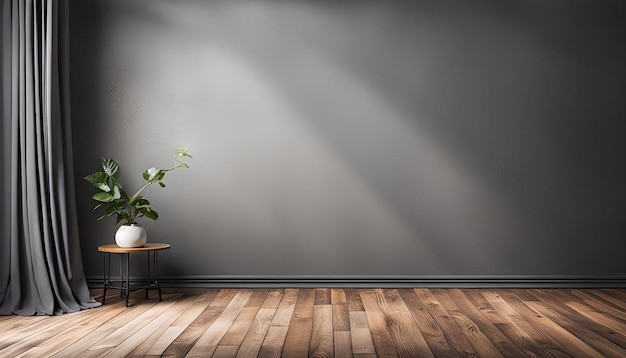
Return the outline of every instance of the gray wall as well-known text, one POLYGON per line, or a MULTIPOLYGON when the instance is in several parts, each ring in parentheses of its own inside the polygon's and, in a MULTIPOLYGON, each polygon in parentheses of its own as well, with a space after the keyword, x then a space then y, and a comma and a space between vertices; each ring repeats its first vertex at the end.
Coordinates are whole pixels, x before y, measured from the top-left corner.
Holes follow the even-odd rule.
MULTIPOLYGON (((625 276, 626 144, 626 14, 624 1, 173 1, 72 1, 72 95, 76 172, 77 179, 97 169, 100 154, 119 161, 127 190, 141 186, 141 171, 151 166, 169 166, 170 149, 184 145, 192 148, 191 170, 170 173, 166 189, 152 188, 146 193, 162 216, 158 222, 144 221, 151 242, 171 242, 173 249, 161 256, 161 272, 173 277, 268 276, 300 275, 321 277, 389 275, 395 277, 514 275, 526 276, 625 276)), ((96 221, 89 183, 77 180, 80 231, 87 276, 101 275, 101 259, 95 247, 113 241, 114 220, 96 221)))

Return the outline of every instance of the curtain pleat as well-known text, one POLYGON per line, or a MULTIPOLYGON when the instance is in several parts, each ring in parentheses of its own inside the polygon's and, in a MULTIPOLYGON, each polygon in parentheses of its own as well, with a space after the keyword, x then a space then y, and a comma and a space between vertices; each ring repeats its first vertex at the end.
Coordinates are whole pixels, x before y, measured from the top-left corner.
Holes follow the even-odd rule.
POLYGON ((53 315, 77 311, 101 305, 89 295, 83 270, 78 231, 74 191, 68 83, 68 3, 61 0, 3 0, 2 20, 11 22, 9 26, 3 26, 3 50, 2 61, 10 61, 10 67, 3 64, 3 88, 9 88, 5 76, 10 75, 10 91, 3 90, 2 106, 9 106, 10 110, 3 108, 3 128, 3 140, 10 140, 10 146, 3 144, 3 148, 10 148, 10 169, 2 174, 4 192, 2 197, 11 198, 2 203, 3 226, 8 225, 9 229, 4 229, 0 268, 4 271, 0 275, 0 314, 39 315, 53 315), (9 130, 12 136, 5 135, 9 130))

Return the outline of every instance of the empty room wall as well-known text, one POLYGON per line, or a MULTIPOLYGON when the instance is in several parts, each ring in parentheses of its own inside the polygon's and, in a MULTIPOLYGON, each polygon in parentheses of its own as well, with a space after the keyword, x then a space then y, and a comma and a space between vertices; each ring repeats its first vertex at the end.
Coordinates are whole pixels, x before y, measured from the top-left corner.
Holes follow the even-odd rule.
POLYGON ((113 242, 114 219, 96 221, 91 186, 80 178, 98 168, 100 155, 113 158, 122 166, 124 183, 129 192, 140 187, 144 168, 168 166, 171 148, 191 146, 190 170, 168 173, 166 189, 151 187, 146 194, 162 217, 155 223, 144 219, 150 242, 171 242, 172 250, 160 256, 161 272, 174 280, 295 277, 349 278, 490 277, 625 277, 626 191, 626 75, 625 6, 623 1, 291 1, 268 0, 232 1, 101 0, 72 2, 71 45, 72 110, 80 229, 86 272, 91 278, 101 274, 102 260, 95 247, 113 242))

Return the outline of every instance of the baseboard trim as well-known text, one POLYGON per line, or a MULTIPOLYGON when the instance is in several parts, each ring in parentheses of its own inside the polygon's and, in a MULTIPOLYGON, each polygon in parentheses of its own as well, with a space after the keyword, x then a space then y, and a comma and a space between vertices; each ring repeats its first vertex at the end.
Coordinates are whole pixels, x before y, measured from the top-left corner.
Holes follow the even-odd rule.
MULTIPOLYGON (((163 276, 158 278, 162 287, 237 288, 272 288, 287 287, 302 288, 325 287, 366 288, 391 288, 414 287, 439 288, 584 288, 626 288, 626 276, 525 276, 521 275, 483 276, 468 276, 464 275, 454 276, 366 276, 359 275, 345 276, 260 276, 212 275, 183 275, 179 276, 163 276)), ((88 276, 87 281, 90 288, 102 287, 102 276, 88 276)))

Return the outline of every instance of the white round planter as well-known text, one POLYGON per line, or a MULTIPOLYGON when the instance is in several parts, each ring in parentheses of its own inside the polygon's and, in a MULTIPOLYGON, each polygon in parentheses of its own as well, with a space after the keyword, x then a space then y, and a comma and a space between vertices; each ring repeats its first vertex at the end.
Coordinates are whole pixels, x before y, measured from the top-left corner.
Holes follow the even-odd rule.
POLYGON ((120 247, 128 248, 139 247, 143 246, 147 240, 147 235, 145 230, 142 226, 135 224, 125 225, 120 226, 116 232, 115 237, 116 244, 120 247))

